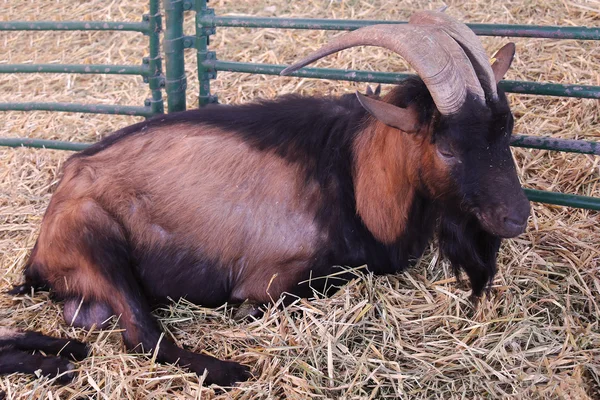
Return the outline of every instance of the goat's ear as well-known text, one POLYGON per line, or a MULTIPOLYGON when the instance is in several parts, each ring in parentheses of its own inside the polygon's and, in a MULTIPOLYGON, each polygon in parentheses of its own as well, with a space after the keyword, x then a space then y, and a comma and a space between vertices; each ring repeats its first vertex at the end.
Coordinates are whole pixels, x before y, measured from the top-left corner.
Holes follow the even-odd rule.
POLYGON ((374 92, 374 95, 378 97, 379 95, 380 97, 381 91, 381 84, 378 84, 374 92))
POLYGON ((381 84, 378 84, 374 92, 370 85, 367 85, 366 94, 367 96, 374 97, 379 97, 381 92, 381 84))
POLYGON ((492 69, 496 80, 496 84, 501 80, 509 68, 513 60, 515 53, 515 43, 509 42, 500 49, 493 57, 495 60, 492 65, 492 69))
POLYGON ((356 92, 357 97, 360 103, 373 117, 387 125, 401 130, 407 133, 414 133, 418 131, 419 127, 418 115, 412 107, 406 108, 401 108, 385 102, 368 97, 356 92))

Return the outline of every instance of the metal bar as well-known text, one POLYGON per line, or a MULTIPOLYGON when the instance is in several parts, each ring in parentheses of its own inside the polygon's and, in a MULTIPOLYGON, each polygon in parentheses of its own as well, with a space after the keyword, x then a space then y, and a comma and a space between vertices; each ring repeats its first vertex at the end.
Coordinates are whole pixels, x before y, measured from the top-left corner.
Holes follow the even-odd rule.
POLYGON ((513 93, 528 94, 563 97, 582 98, 600 99, 600 86, 567 84, 562 84, 539 82, 503 80, 499 84, 505 91, 513 93))
POLYGON ((511 137, 511 145, 515 147, 532 148, 537 149, 557 151, 595 155, 600 155, 600 143, 581 140, 574 140, 554 138, 550 137, 521 135, 516 134, 511 137))
POLYGON ((164 41, 163 45, 166 63, 166 87, 168 107, 168 112, 181 111, 186 110, 186 97, 187 79, 185 73, 184 63, 183 24, 183 0, 165 0, 164 5, 166 21, 166 29, 164 35, 164 41))
POLYGON ((494 24, 467 24, 477 35, 486 36, 518 37, 537 38, 560 39, 595 40, 600 40, 600 28, 596 27, 576 27, 554 26, 526 25, 494 24))
POLYGON ((148 76, 149 72, 148 66, 144 65, 139 66, 125 65, 84 64, 0 64, 0 73, 67 73, 90 74, 106 74, 135 75, 148 76))
MULTIPOLYGON (((318 19, 305 19, 254 17, 235 17, 205 15, 199 21, 204 27, 208 26, 258 28, 271 28, 321 30, 353 30, 365 26, 376 24, 404 24, 406 21, 374 20, 352 20, 318 19)), ((488 36, 528 37, 537 38, 593 40, 600 40, 600 28, 547 26, 529 25, 487 24, 467 24, 477 35, 488 36)))
POLYGON ((0 103, 0 111, 34 111, 32 110, 45 111, 76 112, 85 113, 112 114, 151 117, 153 114, 151 107, 112 105, 94 105, 71 103, 56 103, 34 102, 26 103, 0 103))
MULTIPOLYGON (((289 75, 292 76, 310 78, 341 80, 361 82, 372 82, 396 84, 413 75, 402 73, 397 73, 377 72, 323 68, 305 67, 289 75)), ((215 69, 218 71, 273 75, 278 75, 287 66, 281 65, 248 63, 217 60, 206 60, 203 64, 207 67, 215 69)))
POLYGON ((579 208, 594 210, 600 210, 600 198, 554 192, 545 191, 530 189, 523 189, 530 201, 537 202, 579 208))
POLYGON ((144 59, 144 63, 149 70, 147 79, 151 93, 151 98, 147 100, 145 105, 150 107, 153 114, 160 114, 164 113, 164 104, 162 96, 162 88, 165 84, 164 78, 162 74, 162 62, 160 52, 160 33, 162 29, 162 23, 160 11, 160 0, 150 0, 149 8, 151 12, 143 18, 148 21, 150 28, 148 32, 149 40, 149 57, 144 59))
MULTIPOLYGON (((0 145, 4 146, 17 147, 22 146, 26 147, 47 148, 70 150, 80 150, 88 146, 90 144, 54 141, 40 139, 6 138, 4 139, 0 138, 0 145), (66 146, 71 146, 67 148, 66 146)), ((512 146, 552 150, 569 151, 562 148, 556 148, 549 146, 530 146, 516 145, 513 143, 521 138, 531 138, 537 141, 539 140, 548 139, 554 141, 555 139, 550 138, 525 136, 523 135, 514 135, 512 146)), ((581 148, 570 150, 572 152, 587 154, 594 154, 598 155, 600 151, 600 147, 593 146, 597 149, 592 151, 582 150, 581 148)), ((584 143, 584 144, 589 142, 575 141, 571 142, 584 143)), ((596 145, 596 143, 590 143, 588 144, 596 145)))
POLYGON ((211 103, 217 103, 217 97, 210 94, 210 80, 216 78, 216 70, 211 63, 205 63, 208 61, 216 61, 215 53, 208 50, 209 40, 209 36, 215 32, 214 27, 209 25, 205 26, 202 19, 209 16, 214 16, 214 10, 207 7, 207 0, 196 0, 195 4, 196 16, 196 38, 195 43, 197 51, 197 62, 199 86, 199 106, 201 107, 211 103))
POLYGON ((70 142, 53 140, 22 138, 0 138, 0 146, 17 147, 40 148, 62 150, 79 151, 91 146, 91 144, 85 143, 70 142))
MULTIPOLYGON (((533 94, 580 98, 600 98, 600 86, 593 86, 516 81, 501 81, 499 85, 505 90, 509 92, 523 94, 533 94)), ((396 84, 407 78, 414 75, 403 73, 377 72, 367 71, 305 67, 289 75, 299 77, 339 80, 362 82, 372 82, 390 84, 396 84)), ((219 71, 274 75, 278 75, 286 66, 281 65, 234 62, 209 59, 202 62, 206 66, 219 71)))
POLYGON ((146 33, 149 31, 149 24, 146 22, 135 23, 137 22, 119 22, 97 21, 91 21, 87 22, 83 21, 13 21, 9 22, 0 22, 0 31, 83 31, 126 31, 146 33))

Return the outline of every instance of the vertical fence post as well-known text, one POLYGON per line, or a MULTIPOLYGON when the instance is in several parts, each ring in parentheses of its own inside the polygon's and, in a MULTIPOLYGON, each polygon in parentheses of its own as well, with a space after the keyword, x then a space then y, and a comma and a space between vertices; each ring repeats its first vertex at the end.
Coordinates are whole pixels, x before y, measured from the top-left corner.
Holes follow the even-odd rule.
POLYGON ((216 71, 214 67, 207 65, 206 61, 216 59, 215 52, 208 51, 209 36, 215 33, 215 28, 213 20, 214 14, 214 10, 207 7, 208 0, 196 0, 196 40, 195 40, 197 52, 198 77, 199 81, 199 106, 201 107, 211 103, 217 103, 217 97, 210 94, 210 79, 216 79, 216 71))
POLYGON ((164 5, 166 21, 166 27, 164 37, 164 50, 166 62, 166 87, 168 107, 168 112, 183 111, 186 109, 186 92, 187 82, 185 74, 184 61, 184 47, 183 22, 184 0, 164 0, 164 5))
POLYGON ((146 104, 151 107, 152 114, 160 114, 164 113, 164 105, 162 97, 162 88, 164 85, 164 78, 162 74, 162 63, 160 55, 160 33, 162 29, 162 24, 159 5, 161 0, 150 0, 150 10, 149 15, 144 16, 144 20, 149 21, 149 29, 147 33, 149 37, 149 57, 144 58, 144 63, 149 65, 149 74, 146 78, 151 90, 151 99, 146 100, 146 104))

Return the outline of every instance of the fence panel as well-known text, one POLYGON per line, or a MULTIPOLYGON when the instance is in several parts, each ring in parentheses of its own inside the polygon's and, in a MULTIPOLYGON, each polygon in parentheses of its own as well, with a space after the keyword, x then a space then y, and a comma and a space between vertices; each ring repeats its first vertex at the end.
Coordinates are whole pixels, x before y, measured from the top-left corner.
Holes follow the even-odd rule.
MULTIPOLYGON (((104 114, 116 114, 148 117, 163 113, 164 109, 161 89, 165 84, 162 72, 162 62, 160 52, 160 34, 162 27, 159 0, 149 0, 149 14, 142 15, 142 22, 121 22, 95 21, 91 22, 69 21, 58 22, 48 21, 22 22, 0 22, 0 31, 118 31, 138 32, 148 36, 148 56, 141 60, 141 65, 109 65, 87 64, 0 64, 0 73, 54 73, 138 75, 143 77, 144 81, 148 83, 151 93, 151 97, 145 100, 144 106, 133 106, 94 104, 30 102, 6 102, 0 103, 0 111, 30 111, 34 110, 104 114)), ((82 143, 73 143, 25 138, 18 139, 10 138, 0 138, 0 145, 15 147, 41 147, 68 150, 80 150, 87 145, 82 143)))

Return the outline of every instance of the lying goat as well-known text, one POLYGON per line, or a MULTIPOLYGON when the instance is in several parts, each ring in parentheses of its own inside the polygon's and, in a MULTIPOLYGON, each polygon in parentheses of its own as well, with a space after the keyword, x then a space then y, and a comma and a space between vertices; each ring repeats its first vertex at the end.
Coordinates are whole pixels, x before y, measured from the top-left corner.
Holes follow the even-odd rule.
MULTIPOLYGON (((247 301, 259 305, 286 293, 297 296, 311 296, 313 290, 328 292, 324 284, 341 285, 347 276, 340 272, 336 279, 316 279, 342 270, 339 266, 367 265, 374 274, 398 273, 420 256, 436 232, 442 252, 457 270, 463 269, 470 279, 474 295, 478 297, 494 277, 496 256, 502 238, 514 237, 525 231, 530 205, 521 189, 509 147, 513 119, 505 95, 496 85, 508 69, 514 54, 513 43, 501 48, 492 67, 477 37, 465 26, 440 13, 424 12, 415 14, 408 25, 374 25, 348 33, 282 73, 286 74, 329 54, 352 46, 371 45, 387 48, 404 57, 421 77, 407 79, 382 98, 374 94, 335 98, 288 96, 247 105, 213 107, 166 115, 122 129, 93 146, 71 157, 64 166, 63 176, 43 218, 40 234, 25 268, 25 285, 15 288, 14 293, 47 286, 64 299, 65 320, 79 327, 99 326, 112 315, 118 315, 126 347, 153 351, 162 334, 151 312, 152 306, 180 298, 209 307, 247 301)), ((163 337, 157 352, 158 361, 179 364, 201 375, 207 369, 209 382, 227 385, 249 378, 247 366, 185 351, 163 337)))

